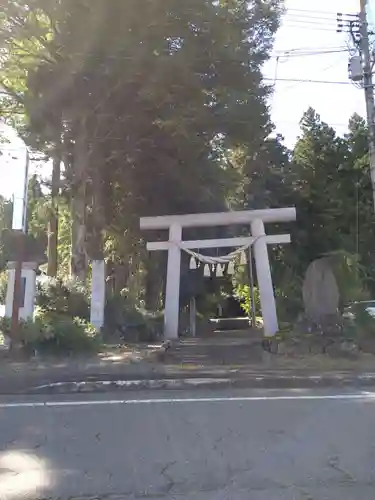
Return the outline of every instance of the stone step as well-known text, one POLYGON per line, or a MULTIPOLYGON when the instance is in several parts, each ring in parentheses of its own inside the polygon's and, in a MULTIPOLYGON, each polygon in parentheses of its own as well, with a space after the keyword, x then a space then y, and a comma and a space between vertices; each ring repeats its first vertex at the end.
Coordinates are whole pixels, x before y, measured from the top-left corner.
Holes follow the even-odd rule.
POLYGON ((187 341, 186 340, 172 346, 167 352, 166 361, 172 363, 179 363, 183 364, 187 363, 194 364, 245 364, 251 362, 262 361, 263 355, 262 341, 239 341, 235 342, 228 339, 220 339, 213 342, 211 338, 210 342, 192 339, 187 341))

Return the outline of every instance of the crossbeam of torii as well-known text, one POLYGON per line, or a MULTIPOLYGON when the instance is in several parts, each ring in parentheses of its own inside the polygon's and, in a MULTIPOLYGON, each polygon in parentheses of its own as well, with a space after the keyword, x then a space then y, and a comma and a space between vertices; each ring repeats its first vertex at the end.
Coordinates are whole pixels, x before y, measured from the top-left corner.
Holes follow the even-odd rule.
POLYGON ((290 235, 286 234, 274 235, 266 235, 264 224, 275 222, 287 222, 296 220, 296 211, 294 207, 288 208, 216 213, 209 213, 150 217, 140 218, 140 228, 144 230, 152 230, 169 229, 169 240, 164 242, 152 242, 147 244, 148 251, 168 250, 168 258, 165 302, 164 331, 165 339, 178 339, 179 307, 181 254, 181 249, 192 249, 238 247, 253 244, 253 248, 264 327, 265 336, 273 336, 278 330, 278 324, 273 286, 267 246, 286 243, 290 243, 290 235), (226 226, 236 224, 249 224, 251 231, 251 237, 182 241, 182 228, 195 227, 226 226))

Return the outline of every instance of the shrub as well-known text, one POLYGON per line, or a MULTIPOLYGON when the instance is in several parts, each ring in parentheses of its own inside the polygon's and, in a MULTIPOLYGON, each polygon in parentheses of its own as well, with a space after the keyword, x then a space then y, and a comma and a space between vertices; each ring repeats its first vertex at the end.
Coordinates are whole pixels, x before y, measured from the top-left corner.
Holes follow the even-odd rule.
POLYGON ((153 340, 158 339, 162 336, 164 329, 164 312, 160 312, 152 313, 145 311, 141 311, 141 315, 142 314, 146 322, 150 338, 148 339, 153 340))
POLYGON ((85 320, 77 317, 73 318, 54 314, 46 314, 43 318, 38 320, 43 324, 43 338, 38 340, 35 345, 35 348, 42 353, 61 354, 74 354, 95 352, 100 346, 100 337, 97 333, 94 327, 85 320))
POLYGON ((163 329, 159 326, 162 324, 161 316, 157 314, 152 314, 138 308, 130 301, 120 295, 110 298, 107 302, 105 312, 105 331, 110 335, 119 332, 124 341, 151 341, 157 338, 163 329))
MULTIPOLYGON (((251 312, 251 298, 250 289, 249 285, 243 284, 238 284, 234 291, 234 295, 240 303, 242 310, 249 316, 251 312)), ((260 297, 258 288, 254 287, 254 291, 255 307, 256 314, 259 314, 260 310, 260 297)))
MULTIPOLYGON (((29 351, 35 350, 43 354, 71 354, 88 353, 97 351, 100 346, 100 337, 93 326, 86 321, 80 318, 71 318, 67 316, 49 312, 45 312, 39 309, 36 314, 34 320, 20 321, 18 335, 20 340, 29 351)), ((0 318, 0 331, 9 336, 10 330, 10 318, 0 318)))
POLYGON ((77 317, 89 320, 90 316, 90 303, 88 290, 80 283, 74 280, 64 281, 59 279, 49 278, 46 277, 38 281, 36 299, 36 305, 43 311, 48 312, 52 312, 68 316, 72 318, 77 317))
POLYGON ((355 301, 363 301, 369 299, 369 293, 365 285, 365 280, 366 272, 365 268, 361 265, 360 260, 358 255, 349 253, 344 250, 340 250, 335 252, 329 253, 333 271, 340 291, 340 308, 349 303, 355 301))
POLYGON ((350 308, 350 312, 351 316, 343 318, 343 331, 345 336, 349 338, 354 338, 358 339, 366 337, 371 337, 375 338, 375 319, 366 309, 365 304, 361 303, 355 303, 350 308))

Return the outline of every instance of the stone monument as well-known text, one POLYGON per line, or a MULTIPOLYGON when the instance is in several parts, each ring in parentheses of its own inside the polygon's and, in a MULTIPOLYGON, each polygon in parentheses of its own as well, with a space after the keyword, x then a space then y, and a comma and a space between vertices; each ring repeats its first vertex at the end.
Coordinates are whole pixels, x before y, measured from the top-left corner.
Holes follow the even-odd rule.
POLYGON ((339 304, 339 291, 336 279, 332 267, 330 257, 324 257, 312 262, 308 267, 303 285, 303 298, 306 317, 315 323, 321 324, 330 319, 337 317, 339 304))

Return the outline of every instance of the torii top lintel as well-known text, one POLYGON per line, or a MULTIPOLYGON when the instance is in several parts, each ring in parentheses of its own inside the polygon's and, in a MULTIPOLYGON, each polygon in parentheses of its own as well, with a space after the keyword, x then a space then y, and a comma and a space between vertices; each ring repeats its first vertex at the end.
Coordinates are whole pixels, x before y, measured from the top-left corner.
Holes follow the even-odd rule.
POLYGON ((255 220, 261 220, 265 223, 296 221, 296 211, 295 207, 289 207, 287 208, 266 209, 249 211, 233 211, 217 213, 202 213, 196 214, 174 215, 141 218, 140 223, 140 228, 144 230, 167 229, 176 224, 182 227, 198 227, 221 226, 236 224, 248 224, 255 220))

